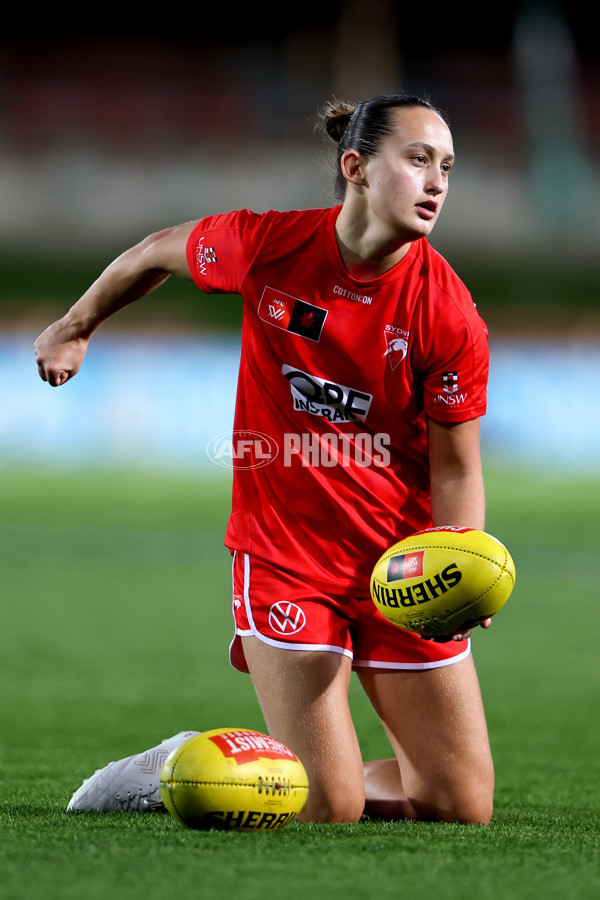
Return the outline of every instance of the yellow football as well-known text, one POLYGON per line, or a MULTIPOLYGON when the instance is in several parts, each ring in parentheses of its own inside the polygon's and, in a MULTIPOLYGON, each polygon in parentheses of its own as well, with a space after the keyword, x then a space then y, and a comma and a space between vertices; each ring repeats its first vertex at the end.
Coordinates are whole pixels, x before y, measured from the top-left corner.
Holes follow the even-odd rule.
POLYGON ((303 807, 308 795, 308 778, 303 765, 293 752, 280 742, 262 733, 241 728, 222 728, 206 731, 193 737, 171 752, 165 761, 160 774, 160 793, 167 810, 178 821, 190 828, 245 831, 278 830, 294 819, 303 807))
POLYGON ((477 623, 480 618, 494 615, 507 601, 514 587, 516 576, 514 562, 506 547, 494 537, 480 530, 455 527, 441 527, 419 532, 391 546, 374 565, 370 584, 371 596, 376 607, 384 617, 398 626, 426 637, 441 637, 459 632, 477 623))

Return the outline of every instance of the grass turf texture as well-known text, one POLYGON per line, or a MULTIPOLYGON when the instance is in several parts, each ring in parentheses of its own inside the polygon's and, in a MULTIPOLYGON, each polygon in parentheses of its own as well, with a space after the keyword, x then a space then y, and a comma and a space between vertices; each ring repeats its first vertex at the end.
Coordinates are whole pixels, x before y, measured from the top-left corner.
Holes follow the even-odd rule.
MULTIPOLYGON (((598 694, 597 649, 600 629, 597 612, 600 524, 597 509, 598 483, 488 472, 488 529, 508 544, 517 565, 518 587, 489 632, 475 635, 474 650, 484 693, 497 773, 496 813, 490 828, 368 821, 346 826, 291 825, 276 835, 188 831, 165 815, 64 814, 71 792, 99 765, 150 746, 176 731, 234 725, 265 729, 249 679, 231 670, 225 657, 230 636, 230 560, 221 543, 227 513, 229 484, 226 479, 183 479, 126 473, 54 474, 9 471, 0 473, 0 551, 2 586, 2 726, 0 732, 0 898, 156 898, 186 893, 208 898, 324 897, 551 898, 600 896, 599 854, 600 742, 597 725, 598 694)), ((352 687, 352 704, 365 758, 388 755, 386 739, 356 684, 352 687)))

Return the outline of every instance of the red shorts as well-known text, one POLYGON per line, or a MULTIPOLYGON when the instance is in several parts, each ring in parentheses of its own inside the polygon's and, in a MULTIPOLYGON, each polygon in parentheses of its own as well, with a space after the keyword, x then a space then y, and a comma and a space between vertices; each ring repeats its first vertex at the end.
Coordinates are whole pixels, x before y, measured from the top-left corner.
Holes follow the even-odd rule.
POLYGON ((369 597, 345 598, 339 602, 309 587, 291 573, 242 552, 235 552, 233 562, 233 612, 235 623, 235 635, 230 648, 231 666, 242 672, 248 672, 242 648, 242 637, 255 636, 271 646, 294 650, 321 650, 339 653, 351 658, 355 667, 413 670, 436 668, 459 661, 470 654, 470 640, 439 643, 422 639, 417 635, 403 630, 385 620, 377 610, 369 597))

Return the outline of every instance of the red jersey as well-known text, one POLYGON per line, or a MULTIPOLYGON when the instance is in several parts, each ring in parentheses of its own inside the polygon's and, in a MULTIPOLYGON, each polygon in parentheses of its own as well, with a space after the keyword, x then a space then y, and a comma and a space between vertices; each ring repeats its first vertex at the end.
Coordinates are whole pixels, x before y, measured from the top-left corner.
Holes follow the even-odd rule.
POLYGON ((369 594, 369 577, 375 561, 390 545, 413 532, 431 525, 426 417, 453 424, 485 414, 488 365, 487 331, 468 291, 444 259, 423 238, 411 244, 405 257, 388 272, 370 281, 357 281, 344 268, 334 230, 340 207, 302 211, 257 213, 241 211, 209 217, 197 223, 188 243, 188 260, 193 280, 204 293, 240 293, 244 302, 240 368, 231 446, 234 473, 232 510, 225 538, 226 546, 269 561, 333 596, 369 594))

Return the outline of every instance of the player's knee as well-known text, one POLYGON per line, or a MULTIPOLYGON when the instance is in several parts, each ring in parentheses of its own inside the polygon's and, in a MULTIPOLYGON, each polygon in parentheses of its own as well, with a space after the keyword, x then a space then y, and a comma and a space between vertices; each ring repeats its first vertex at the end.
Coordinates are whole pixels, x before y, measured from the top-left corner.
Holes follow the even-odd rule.
POLYGON ((490 797, 481 795, 474 797, 464 796, 453 798, 449 797, 437 798, 432 802, 411 799, 411 804, 415 813, 414 818, 423 821, 434 821, 465 825, 489 825, 493 812, 493 803, 490 797))
POLYGON ((461 824, 489 825, 493 812, 494 788, 494 770, 492 761, 490 756, 489 760, 480 760, 478 765, 474 765, 470 772, 456 783, 454 794, 455 798, 455 821, 461 824))
POLYGON ((316 805, 311 808, 305 808, 298 817, 298 821, 333 824, 350 823, 358 822, 362 815, 364 807, 350 804, 340 804, 336 805, 326 804, 321 805, 316 805))
POLYGON ((489 825, 493 814, 493 796, 488 792, 477 792, 471 795, 467 792, 455 805, 449 816, 449 820, 460 824, 489 825))
POLYGON ((363 814, 365 801, 364 794, 348 792, 332 795, 328 792, 320 792, 311 785, 307 802, 298 817, 298 821, 326 823, 346 823, 357 822, 363 814))
POLYGON ((451 807, 448 819, 461 824, 489 825, 493 812, 493 786, 476 780, 471 783, 463 784, 461 791, 451 807))
POLYGON ((467 825, 471 824, 488 826, 491 820, 493 812, 493 777, 482 776, 469 778, 446 786, 439 785, 433 789, 429 797, 410 798, 418 819, 438 821, 467 825))
POLYGON ((460 821, 466 824, 474 824, 489 825, 493 814, 494 790, 494 771, 491 760, 487 766, 481 766, 479 772, 463 782, 461 793, 461 817, 460 821))

